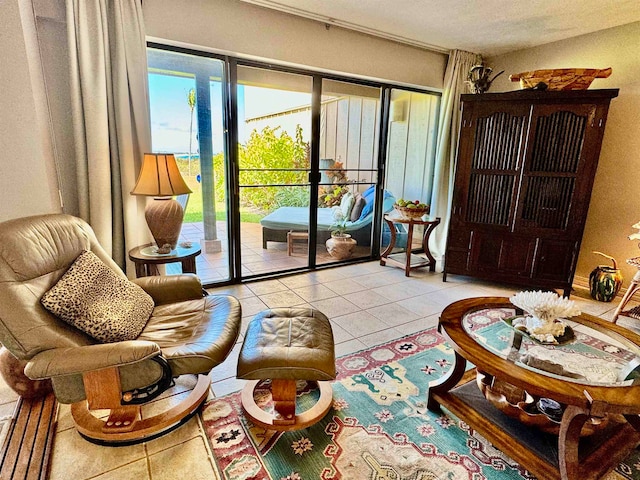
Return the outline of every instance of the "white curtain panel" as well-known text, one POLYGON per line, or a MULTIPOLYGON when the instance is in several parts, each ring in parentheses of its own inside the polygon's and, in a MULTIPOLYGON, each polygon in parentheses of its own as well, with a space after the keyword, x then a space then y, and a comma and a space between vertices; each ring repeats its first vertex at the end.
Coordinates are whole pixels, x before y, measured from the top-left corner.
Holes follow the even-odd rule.
POLYGON ((445 74, 438 129, 437 144, 431 206, 431 215, 440 217, 443 221, 434 231, 431 237, 431 250, 434 255, 440 258, 444 255, 452 205, 453 188, 456 163, 457 145, 459 133, 460 111, 460 94, 467 93, 465 81, 472 66, 477 62, 478 56, 469 52, 454 50, 450 54, 445 74))
POLYGON ((140 0, 66 0, 68 40, 69 45, 72 109, 80 216, 92 226, 101 244, 121 267, 131 272, 131 265, 127 265, 126 252, 149 239, 144 215, 145 198, 130 195, 142 162, 143 154, 151 148, 150 134, 145 33, 140 0))

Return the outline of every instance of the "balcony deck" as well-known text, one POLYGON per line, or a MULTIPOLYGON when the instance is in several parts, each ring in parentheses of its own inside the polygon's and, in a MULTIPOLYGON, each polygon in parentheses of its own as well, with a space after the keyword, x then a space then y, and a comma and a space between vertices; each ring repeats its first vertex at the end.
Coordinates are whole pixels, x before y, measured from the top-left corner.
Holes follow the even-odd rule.
MULTIPOLYGON (((302 243, 297 243, 292 255, 288 255, 286 243, 269 242, 267 250, 262 248, 262 226, 258 223, 250 223, 242 222, 241 227, 242 271, 244 276, 257 275, 289 269, 304 268, 307 264, 307 247, 302 243)), ((196 270, 203 283, 211 283, 224 281, 229 278, 228 265, 228 234, 226 222, 218 221, 217 226, 218 239, 222 242, 222 251, 217 253, 206 253, 203 248, 203 253, 196 258, 196 270)), ((179 241, 197 242, 201 243, 204 236, 204 230, 202 222, 183 224, 179 241)), ((317 245, 317 264, 328 264, 336 261, 327 253, 325 245, 317 245)), ((167 273, 174 274, 182 272, 179 263, 167 264, 167 273)), ((356 255, 364 257, 369 254, 369 247, 357 247, 356 255)))

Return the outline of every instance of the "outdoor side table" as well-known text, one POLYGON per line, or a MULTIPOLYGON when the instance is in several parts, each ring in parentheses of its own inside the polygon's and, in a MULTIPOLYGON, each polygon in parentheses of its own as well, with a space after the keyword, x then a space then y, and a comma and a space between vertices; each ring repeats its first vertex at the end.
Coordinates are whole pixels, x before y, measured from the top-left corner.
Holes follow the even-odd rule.
POLYGON ((410 271, 415 268, 425 267, 428 266, 431 272, 435 271, 436 261, 430 251, 428 242, 431 234, 441 221, 440 217, 433 218, 428 216, 416 219, 409 219, 393 214, 385 214, 383 217, 389 228, 391 233, 391 239, 389 244, 381 255, 380 264, 384 266, 387 263, 404 268, 406 276, 410 276, 410 271), (396 241, 396 235, 394 223, 404 224, 408 226, 407 248, 404 252, 392 254, 396 241), (424 225, 425 228, 422 241, 422 250, 425 256, 412 253, 412 238, 415 225, 424 225))
POLYGON ((199 243, 193 243, 187 247, 179 246, 169 254, 154 254, 152 251, 152 244, 143 245, 136 247, 129 251, 129 259, 135 263, 136 275, 137 278, 154 275, 159 275, 157 265, 179 262, 182 264, 182 273, 196 273, 196 263, 195 259, 201 252, 201 248, 199 243))

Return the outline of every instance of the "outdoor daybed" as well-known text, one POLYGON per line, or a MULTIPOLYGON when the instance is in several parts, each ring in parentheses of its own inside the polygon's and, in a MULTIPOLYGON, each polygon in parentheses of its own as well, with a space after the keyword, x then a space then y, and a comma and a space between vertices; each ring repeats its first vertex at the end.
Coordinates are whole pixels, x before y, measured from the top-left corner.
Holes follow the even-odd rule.
MULTIPOLYGON (((263 218, 260 222, 262 226, 263 248, 267 249, 267 242, 287 242, 287 232, 294 231, 308 231, 309 221, 309 209, 305 207, 281 207, 263 218)), ((373 216, 373 195, 364 196, 368 191, 363 194, 369 208, 365 207, 360 217, 355 221, 347 221, 345 230, 357 241, 358 245, 367 246, 371 245, 371 227, 373 216)), ((317 233, 317 243, 321 244, 330 238, 331 225, 335 223, 333 208, 318 208, 317 233)), ((386 191, 382 210, 386 213, 392 211, 395 198, 386 191)), ((386 237, 390 237, 388 231, 386 237)))

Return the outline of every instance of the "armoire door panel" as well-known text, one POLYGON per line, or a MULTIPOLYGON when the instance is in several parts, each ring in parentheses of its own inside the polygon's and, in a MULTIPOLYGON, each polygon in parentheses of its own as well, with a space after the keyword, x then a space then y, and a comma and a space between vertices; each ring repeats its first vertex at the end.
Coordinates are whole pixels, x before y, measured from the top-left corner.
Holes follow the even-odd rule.
POLYGON ((495 225, 501 225, 505 226, 509 225, 510 215, 513 209, 515 193, 514 188, 517 178, 513 175, 488 174, 477 171, 472 171, 470 178, 469 192, 467 201, 466 218, 466 222, 495 225))
POLYGON ((475 119, 475 138, 471 165, 473 169, 481 169, 506 171, 510 170, 514 171, 519 168, 519 162, 522 156, 521 150, 524 146, 523 141, 525 137, 526 127, 529 113, 528 109, 521 109, 505 108, 506 111, 494 111, 485 115, 481 112, 477 112, 475 119))
POLYGON ((587 106, 562 106, 560 110, 550 109, 541 107, 534 110, 534 115, 532 119, 533 139, 531 146, 531 155, 527 170, 533 172, 577 173, 580 158, 585 139, 586 126, 595 109, 593 105, 587 106))
POLYGON ((525 105, 515 105, 508 102, 498 103, 491 108, 479 103, 467 109, 463 108, 463 130, 472 131, 466 135, 461 132, 459 151, 460 161, 457 166, 455 192, 464 192, 454 195, 454 209, 463 215, 466 222, 482 224, 506 226, 512 222, 516 209, 516 195, 518 180, 518 173, 524 153, 527 128, 531 108, 525 105))
POLYGON ((533 238, 516 236, 508 234, 501 235, 488 232, 473 232, 472 236, 469 266, 469 271, 494 271, 514 276, 527 278, 531 276, 536 240, 533 238))
POLYGON ((522 187, 524 192, 521 215, 520 213, 521 226, 532 228, 544 228, 560 230, 565 230, 569 224, 571 201, 573 197, 576 179, 572 177, 544 176, 532 176, 525 179, 522 187))
POLYGON ((445 258, 445 268, 446 272, 455 274, 468 275, 468 266, 469 250, 452 250, 447 251, 447 254, 445 258))
POLYGON ((500 255, 502 248, 502 239, 495 236, 473 232, 471 243, 471 249, 469 263, 469 271, 484 270, 497 270, 500 263, 500 255))
POLYGON ((451 220, 458 224, 450 230, 450 235, 447 240, 447 252, 445 260, 445 269, 449 272, 461 274, 465 274, 467 269, 470 246, 469 248, 471 231, 455 219, 451 220))
POLYGON ((571 280, 575 267, 578 251, 579 242, 575 241, 571 241, 551 239, 540 239, 534 264, 534 278, 538 280, 546 280, 562 282, 567 282, 571 280))
POLYGON ((583 216, 583 212, 576 212, 583 204, 576 200, 576 189, 580 190, 578 195, 591 194, 580 187, 582 183, 590 181, 584 170, 592 161, 584 150, 586 140, 589 134, 588 127, 593 120, 596 109, 595 104, 554 104, 552 105, 535 105, 533 109, 527 156, 523 166, 522 197, 516 217, 515 230, 521 233, 525 231, 535 234, 540 234, 537 229, 549 229, 559 231, 565 231, 576 226, 570 219, 583 216))
POLYGON ((502 244, 502 249, 499 268, 503 271, 521 277, 531 277, 533 260, 535 251, 535 239, 524 237, 516 237, 512 236, 504 240, 502 244))
POLYGON ((470 242, 471 230, 464 225, 457 224, 455 228, 452 228, 449 236, 447 242, 448 247, 459 249, 467 250, 468 251, 470 247, 470 242))

